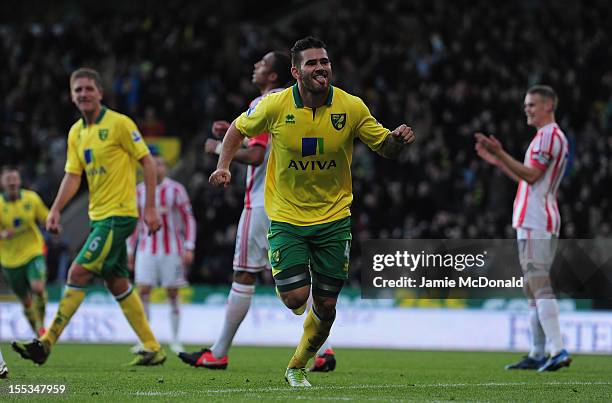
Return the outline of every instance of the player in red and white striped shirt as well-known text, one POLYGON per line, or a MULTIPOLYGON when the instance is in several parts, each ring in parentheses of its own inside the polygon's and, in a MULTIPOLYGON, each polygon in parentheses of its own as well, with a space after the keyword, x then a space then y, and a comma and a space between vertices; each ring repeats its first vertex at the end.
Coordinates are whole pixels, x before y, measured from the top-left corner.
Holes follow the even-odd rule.
POLYGON ((535 127, 537 131, 528 148, 523 163, 516 160, 505 151, 499 141, 493 136, 486 136, 480 132, 476 134, 476 151, 481 158, 500 169, 509 177, 519 183, 513 210, 513 226, 517 231, 519 258, 525 279, 524 289, 530 303, 530 319, 532 338, 532 347, 528 356, 515 364, 508 365, 506 369, 537 369, 541 371, 554 371, 570 364, 571 358, 563 346, 559 323, 559 311, 550 280, 550 271, 556 250, 561 221, 557 201, 557 193, 567 165, 568 149, 567 139, 555 121, 555 111, 558 101, 555 91, 549 86, 536 85, 527 90, 524 107, 528 125, 535 127), (545 348, 547 339, 550 344, 550 358, 546 359, 545 348))
MULTIPOLYGON (((162 223, 160 230, 150 236, 141 218, 134 232, 128 241, 128 264, 130 268, 135 270, 135 279, 147 316, 150 321, 150 292, 153 287, 160 286, 166 288, 171 307, 171 314, 170 319, 172 335, 171 349, 177 353, 183 350, 178 338, 180 315, 178 299, 178 288, 187 285, 185 270, 193 262, 196 232, 196 224, 192 212, 190 200, 184 186, 176 181, 166 177, 167 169, 164 159, 156 155, 157 175, 156 202, 162 223)), ((141 182, 137 187, 137 199, 140 213, 144 205, 145 189, 141 182)))

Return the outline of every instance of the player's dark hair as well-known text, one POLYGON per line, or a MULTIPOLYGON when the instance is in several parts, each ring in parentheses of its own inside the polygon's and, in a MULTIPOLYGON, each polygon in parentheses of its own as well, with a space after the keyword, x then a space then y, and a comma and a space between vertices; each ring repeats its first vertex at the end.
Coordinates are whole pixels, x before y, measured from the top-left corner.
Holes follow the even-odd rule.
POLYGON ((293 66, 299 66, 301 59, 301 52, 308 49, 326 49, 326 44, 321 40, 312 36, 308 36, 295 42, 294 46, 291 49, 291 61, 293 66))
POLYGON ((2 173, 14 171, 19 171, 17 166, 15 165, 9 164, 5 164, 7 165, 3 165, 1 170, 0 172, 2 173))
POLYGON ((286 86, 290 82, 292 78, 291 73, 291 64, 289 56, 285 52, 277 51, 273 51, 274 60, 270 70, 277 74, 277 78, 276 83, 280 86, 286 86))
POLYGON ((558 105, 558 97, 555 91, 551 86, 543 85, 534 85, 527 90, 527 94, 537 94, 544 98, 550 99, 553 104, 553 111, 555 111, 558 105))
POLYGON ((95 69, 85 67, 81 67, 73 72, 70 77, 70 84, 71 86, 76 79, 81 78, 87 78, 93 80, 99 90, 103 89, 101 77, 99 73, 95 69))

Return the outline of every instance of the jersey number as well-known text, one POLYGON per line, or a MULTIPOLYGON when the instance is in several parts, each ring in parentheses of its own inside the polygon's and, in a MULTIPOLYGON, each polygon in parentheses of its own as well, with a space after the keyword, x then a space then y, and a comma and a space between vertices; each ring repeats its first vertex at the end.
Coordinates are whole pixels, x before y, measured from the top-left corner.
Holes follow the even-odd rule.
POLYGON ((89 245, 89 248, 87 248, 91 251, 93 251, 97 250, 98 247, 102 237, 98 236, 94 238, 93 238, 89 245))

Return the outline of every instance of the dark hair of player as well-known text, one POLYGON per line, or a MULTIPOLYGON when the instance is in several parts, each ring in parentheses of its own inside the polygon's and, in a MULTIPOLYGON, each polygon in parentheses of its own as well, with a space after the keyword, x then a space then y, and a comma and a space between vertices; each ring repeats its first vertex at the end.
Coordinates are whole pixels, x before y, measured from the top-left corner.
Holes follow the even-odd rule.
POLYGON ((301 52, 308 49, 319 49, 321 48, 326 49, 326 44, 321 40, 312 36, 308 36, 295 42, 294 46, 291 49, 291 59, 292 65, 296 67, 300 65, 301 59, 301 52))
POLYGON ((285 86, 292 80, 291 71, 291 65, 290 60, 287 54, 283 52, 279 51, 273 51, 274 61, 271 70, 277 74, 277 84, 280 86, 285 86))

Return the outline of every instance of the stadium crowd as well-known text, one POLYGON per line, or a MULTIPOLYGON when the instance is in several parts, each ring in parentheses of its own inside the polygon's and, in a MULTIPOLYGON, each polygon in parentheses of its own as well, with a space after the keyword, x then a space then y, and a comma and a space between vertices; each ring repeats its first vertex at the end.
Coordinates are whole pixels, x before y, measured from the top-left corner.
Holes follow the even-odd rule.
POLYGON ((199 229, 195 261, 189 279, 194 282, 225 283, 230 281, 235 232, 242 205, 244 168, 236 166, 231 189, 214 189, 206 182, 217 161, 202 152, 213 120, 231 119, 239 114, 258 93, 250 82, 253 65, 269 49, 288 49, 298 37, 313 33, 327 42, 333 65, 336 85, 363 98, 379 121, 391 128, 404 121, 412 123, 419 140, 399 161, 381 161, 359 142, 354 152, 353 271, 359 268, 359 240, 373 238, 514 238, 510 222, 515 185, 475 157, 473 134, 477 131, 495 134, 512 154, 521 159, 534 131, 526 126, 522 105, 526 87, 536 83, 550 84, 558 91, 560 102, 557 119, 571 142, 571 165, 561 186, 562 238, 610 237, 612 216, 609 194, 612 179, 612 39, 605 27, 612 18, 612 7, 605 1, 582 2, 533 0, 491 4, 486 1, 372 1, 286 2, 281 8, 270 2, 210 2, 186 3, 174 0, 145 12, 134 5, 112 3, 123 10, 99 5, 86 9, 68 2, 35 20, 31 15, 13 23, 0 23, 0 93, 0 160, 19 164, 26 183, 50 202, 61 178, 66 137, 68 129, 76 117, 69 98, 68 74, 81 65, 95 66, 105 75, 105 104, 132 116, 146 136, 176 136, 182 140, 184 158, 191 156, 196 162, 182 179, 190 193, 199 229))

